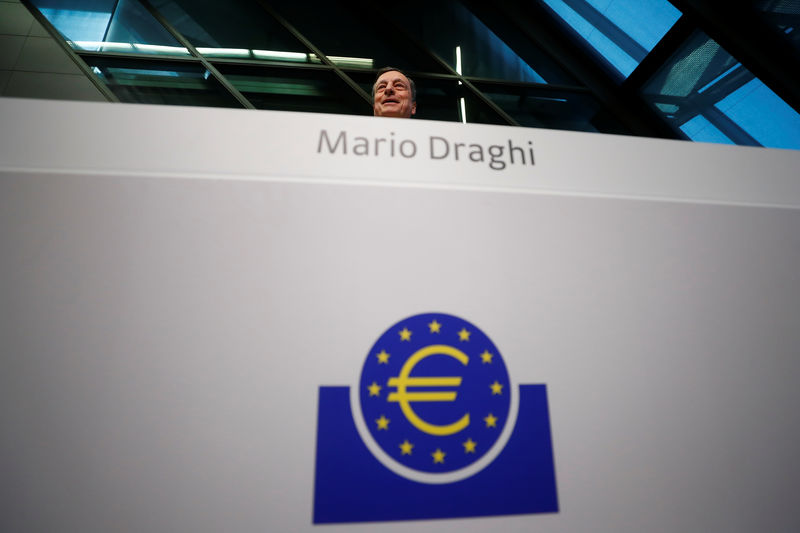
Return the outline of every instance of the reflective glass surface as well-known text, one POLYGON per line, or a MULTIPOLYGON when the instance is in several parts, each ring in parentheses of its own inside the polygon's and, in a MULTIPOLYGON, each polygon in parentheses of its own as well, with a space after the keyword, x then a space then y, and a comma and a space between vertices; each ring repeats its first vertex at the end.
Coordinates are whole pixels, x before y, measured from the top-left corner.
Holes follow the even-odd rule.
POLYGON ((521 58, 485 24, 459 2, 453 0, 426 3, 413 10, 400 10, 392 15, 396 21, 432 50, 441 59, 446 62, 457 72, 466 76, 539 83, 546 83, 546 80, 521 58), (426 16, 419 16, 419 12, 424 12, 426 16))
POLYGON ((800 50, 800 0, 759 0, 756 7, 760 12, 761 18, 793 48, 797 54, 800 50))
POLYGON ((508 125, 507 121, 471 90, 466 90, 458 98, 456 103, 458 120, 464 123, 477 123, 503 125, 508 125))
POLYGON ((240 65, 218 64, 221 74, 257 108, 262 109, 367 115, 372 115, 372 109, 369 103, 362 98, 339 77, 332 71, 323 69, 291 68, 252 69, 240 65))
POLYGON ((62 33, 70 46, 77 50, 164 55, 188 56, 189 52, 136 0, 32 0, 34 4, 55 28, 62 33))
POLYGON ((784 148, 800 148, 800 115, 715 42, 703 33, 697 31, 644 87, 643 95, 673 127, 691 140, 784 148))
MULTIPOLYGON (((587 50, 587 58, 561 63, 558 42, 551 46, 531 34, 524 21, 513 20, 514 8, 464 0, 407 0, 397 6, 348 0, 306 3, 293 0, 233 0, 223 3, 206 0, 148 0, 154 15, 138 0, 29 0, 63 35, 65 40, 123 102, 242 107, 230 92, 234 86, 258 108, 369 115, 373 108, 352 82, 369 95, 377 68, 388 65, 403 69, 418 82, 418 118, 438 120, 506 124, 573 130, 630 133, 598 99, 607 97, 592 84, 582 89, 583 71, 595 62, 607 66, 610 74, 620 79, 632 72, 682 14, 667 0, 535 0, 587 50), (207 58, 218 71, 219 80, 202 66, 207 58), (461 84, 453 72, 466 78, 461 84), (202 58, 191 57, 194 48, 202 58)), ((672 126, 677 136, 703 141, 800 149, 800 116, 761 81, 710 38, 698 31, 642 87, 641 96, 672 126)), ((767 26, 785 40, 789 54, 800 51, 800 0, 757 0, 744 6, 731 4, 735 17, 753 17, 763 36, 767 26)), ((547 12, 537 9, 543 25, 551 22, 547 12)), ((687 27, 696 20, 686 17, 687 27)))
POLYGON ((558 17, 571 28, 622 77, 626 78, 681 16, 681 12, 667 0, 543 0, 558 17))
POLYGON ((134 59, 121 60, 117 58, 92 56, 84 58, 97 76, 104 81, 122 102, 159 104, 209 106, 213 107, 242 107, 236 99, 204 68, 199 63, 184 61, 153 61, 134 59))
POLYGON ((274 19, 254 0, 230 0, 226 2, 202 2, 194 0, 153 0, 153 4, 166 19, 174 27, 194 45, 202 55, 209 57, 224 57, 238 59, 249 59, 297 63, 307 63, 313 60, 308 54, 309 50, 286 29, 274 19))
POLYGON ((426 51, 408 40, 403 30, 393 23, 392 18, 397 11, 409 8, 403 4, 394 5, 353 3, 342 0, 331 0, 327 2, 316 2, 312 5, 294 0, 279 0, 269 2, 280 16, 291 21, 294 27, 336 64, 353 68, 378 68, 391 66, 411 71, 442 72, 442 67, 433 60, 426 51))
MULTIPOLYGON (((581 131, 599 131, 593 122, 601 110, 597 101, 587 92, 577 92, 520 85, 516 86, 498 83, 479 82, 475 85, 504 111, 510 115, 522 126, 581 131)), ((622 130, 622 126, 616 125, 611 131, 622 130)), ((607 127, 603 131, 610 131, 607 127)))

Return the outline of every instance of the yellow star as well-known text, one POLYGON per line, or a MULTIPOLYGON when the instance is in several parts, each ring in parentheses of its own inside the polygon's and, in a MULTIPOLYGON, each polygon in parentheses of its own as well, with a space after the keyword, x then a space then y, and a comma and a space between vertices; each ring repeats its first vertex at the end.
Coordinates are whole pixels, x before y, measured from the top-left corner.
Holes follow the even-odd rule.
POLYGON ((469 339, 471 332, 467 330, 464 328, 458 332, 460 342, 461 341, 469 341, 469 339))
POLYGON ((404 327, 399 333, 401 342, 402 341, 410 341, 412 332, 406 328, 404 327))
POLYGON ((380 391, 382 387, 375 382, 374 382, 368 387, 369 391, 369 395, 372 396, 379 396, 380 391))
POLYGON ((488 416, 483 419, 486 423, 486 427, 496 427, 497 418, 490 413, 488 416))
POLYGON ((482 359, 482 363, 491 363, 493 355, 487 350, 486 350, 480 355, 482 359))
POLYGON ((377 354, 378 362, 380 364, 388 364, 388 360, 390 356, 391 355, 384 350, 381 351, 381 352, 377 354))
POLYGON ((462 443, 465 449, 465 453, 475 453, 476 445, 477 443, 471 440, 473 439, 469 438, 468 439, 468 440, 462 443))
POLYGON ((490 387, 492 391, 492 395, 501 395, 502 391, 503 385, 495 381, 494 383, 490 385, 490 387))
POLYGON ((433 458, 433 462, 436 463, 444 463, 444 458, 446 454, 446 453, 437 448, 437 450, 431 454, 433 458))
POLYGON ((430 328, 430 333, 439 333, 441 328, 441 324, 439 323, 434 319, 431 323, 428 324, 429 330, 430 328))
POLYGON ((403 442, 399 446, 401 450, 401 455, 411 455, 412 453, 412 449, 414 446, 413 444, 409 443, 407 439, 403 442))
POLYGON ((388 425, 390 421, 389 419, 388 419, 383 415, 382 414, 380 418, 375 420, 377 424, 377 429, 380 430, 388 430, 388 425))

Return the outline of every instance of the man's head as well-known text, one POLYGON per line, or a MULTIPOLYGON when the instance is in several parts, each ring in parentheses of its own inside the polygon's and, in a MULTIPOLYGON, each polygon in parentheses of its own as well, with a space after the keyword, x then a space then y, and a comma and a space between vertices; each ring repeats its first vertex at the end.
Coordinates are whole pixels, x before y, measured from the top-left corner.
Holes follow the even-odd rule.
POLYGON ((416 113, 416 88, 414 82, 399 70, 387 66, 379 71, 372 90, 374 115, 378 116, 407 118, 416 113))

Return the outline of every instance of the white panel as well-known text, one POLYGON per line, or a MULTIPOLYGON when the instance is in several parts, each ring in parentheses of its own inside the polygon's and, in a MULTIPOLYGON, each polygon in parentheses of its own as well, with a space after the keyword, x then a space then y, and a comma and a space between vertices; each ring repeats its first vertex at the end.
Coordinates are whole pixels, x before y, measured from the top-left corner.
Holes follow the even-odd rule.
POLYGON ((319 114, 91 103, 31 102, 4 99, 0 101, 0 122, 18 126, 0 129, 0 168, 30 168, 92 172, 109 172, 223 178, 273 179, 277 176, 307 180, 394 184, 530 192, 571 193, 732 203, 800 206, 799 152, 560 131, 417 120, 397 121, 391 119, 319 114), (507 146, 509 142, 524 149, 532 142, 536 165, 509 165, 503 170, 490 170, 489 161, 473 162, 462 153, 458 161, 453 157, 455 143, 507 146), (335 136, 345 131, 350 144, 348 155, 318 151, 322 129, 335 136), (369 139, 374 154, 374 139, 384 139, 379 156, 357 156, 351 152, 357 136, 369 139), (417 157, 391 156, 386 149, 391 138, 417 144, 417 157), (451 148, 448 158, 431 160, 430 137, 446 138, 451 148), (91 157, 86 157, 86 147, 92 147, 91 157))
MULTIPOLYGON (((0 337, 4 346, 0 367, 1 531, 310 531, 318 386, 354 384, 370 345, 389 325, 411 314, 436 310, 456 314, 477 323, 498 345, 516 383, 547 383, 560 510, 559 514, 327 527, 336 531, 621 531, 797 531, 800 527, 800 463, 797 459, 800 358, 800 210, 766 204, 797 205, 796 186, 784 175, 797 164, 798 153, 519 129, 320 115, 202 110, 45 102, 38 123, 18 123, 23 143, 2 129, 0 187, 0 337), (320 127, 369 132, 390 131, 407 139, 435 135, 487 143, 534 140, 538 160, 530 172, 495 173, 481 166, 459 174, 461 162, 387 161, 316 158, 314 141, 320 127)), ((30 111, 27 101, 0 100, 2 122, 30 111)))

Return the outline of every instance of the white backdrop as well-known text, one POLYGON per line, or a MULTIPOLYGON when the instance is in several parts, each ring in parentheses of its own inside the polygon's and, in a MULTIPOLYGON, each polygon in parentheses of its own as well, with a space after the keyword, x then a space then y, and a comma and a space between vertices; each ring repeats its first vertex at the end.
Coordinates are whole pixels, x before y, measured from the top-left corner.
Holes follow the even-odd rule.
POLYGON ((547 383, 560 512, 556 514, 322 527, 333 530, 406 531, 796 531, 800 529, 800 414, 800 267, 800 153, 528 129, 340 116, 0 99, 0 342, 0 531, 310 531, 318 386, 354 385, 369 347, 388 326, 411 314, 440 310, 476 323, 497 344, 516 383, 547 383), (357 135, 421 139, 433 134, 467 143, 534 145, 536 165, 495 171, 477 163, 320 154, 316 150, 320 128, 357 135))

